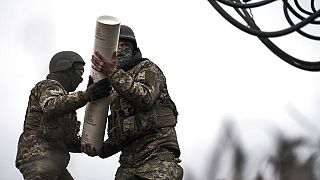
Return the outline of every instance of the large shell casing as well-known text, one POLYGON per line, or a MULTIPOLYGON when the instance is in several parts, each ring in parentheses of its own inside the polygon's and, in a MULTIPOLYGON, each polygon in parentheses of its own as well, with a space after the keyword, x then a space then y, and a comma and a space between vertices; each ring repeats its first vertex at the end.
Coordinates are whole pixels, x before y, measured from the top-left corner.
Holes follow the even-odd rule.
MULTIPOLYGON (((81 144, 89 144, 99 152, 102 147, 104 139, 106 125, 110 100, 109 96, 95 101, 90 102, 86 105, 85 114, 82 133, 81 144)), ((98 51, 103 57, 107 59, 111 59, 117 49, 120 30, 120 22, 117 18, 110 16, 101 16, 97 18, 96 24, 96 28, 94 46, 94 51, 98 51)), ((91 68, 90 75, 92 76, 94 83, 102 79, 106 78, 106 76, 99 72, 91 68)))

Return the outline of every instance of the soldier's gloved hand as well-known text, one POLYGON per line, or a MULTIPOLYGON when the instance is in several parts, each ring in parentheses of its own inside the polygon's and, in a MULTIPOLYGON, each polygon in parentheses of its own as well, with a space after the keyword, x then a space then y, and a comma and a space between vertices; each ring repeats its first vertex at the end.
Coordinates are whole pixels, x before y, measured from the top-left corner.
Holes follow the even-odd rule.
POLYGON ((81 144, 81 151, 85 153, 89 156, 93 157, 98 155, 98 154, 95 148, 93 146, 92 148, 90 144, 81 144))
POLYGON ((103 147, 101 149, 101 153, 100 151, 99 157, 105 159, 103 158, 107 158, 119 152, 120 150, 114 146, 111 145, 108 139, 103 143, 103 147))
POLYGON ((89 75, 89 80, 88 81, 87 88, 93 84, 94 82, 92 76, 89 75))
POLYGON ((86 91, 84 92, 84 96, 87 101, 94 101, 104 97, 106 97, 110 95, 111 88, 112 89, 110 81, 106 78, 94 83, 88 87, 86 91))
POLYGON ((76 140, 75 138, 72 142, 69 142, 67 143, 68 151, 74 153, 79 153, 83 152, 81 150, 81 138, 79 135, 76 140))

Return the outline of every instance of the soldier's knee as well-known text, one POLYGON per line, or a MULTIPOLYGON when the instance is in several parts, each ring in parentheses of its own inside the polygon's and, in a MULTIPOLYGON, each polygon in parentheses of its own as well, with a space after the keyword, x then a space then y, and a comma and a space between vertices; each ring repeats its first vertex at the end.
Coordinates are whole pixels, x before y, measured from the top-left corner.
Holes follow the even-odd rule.
POLYGON ((159 178, 162 179, 182 180, 183 178, 183 168, 177 163, 173 161, 161 161, 159 162, 158 162, 154 169, 158 169, 157 173, 154 174, 156 174, 158 173, 159 178), (162 167, 160 168, 155 168, 157 167, 162 167))
POLYGON ((183 178, 183 176, 184 172, 182 167, 178 164, 176 164, 177 166, 175 171, 174 172, 174 176, 175 176, 177 180, 182 180, 183 178))
POLYGON ((61 169, 58 164, 52 161, 48 160, 36 160, 38 161, 34 161, 28 162, 24 164, 19 168, 24 177, 25 180, 41 180, 45 179, 52 180, 58 179, 59 175, 60 173, 61 175, 61 169))

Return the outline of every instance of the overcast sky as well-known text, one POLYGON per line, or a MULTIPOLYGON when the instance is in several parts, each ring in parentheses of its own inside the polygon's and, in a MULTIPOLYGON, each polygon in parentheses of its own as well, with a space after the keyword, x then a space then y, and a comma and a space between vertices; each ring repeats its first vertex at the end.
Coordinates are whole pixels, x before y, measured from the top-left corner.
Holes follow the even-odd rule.
MULTIPOLYGON (((0 159, 0 179, 24 179, 14 165, 18 138, 21 133, 30 89, 47 75, 49 60, 57 51, 70 50, 78 52, 86 61, 84 81, 77 90, 85 90, 87 80, 90 70, 90 59, 92 52, 96 17, 103 15, 110 15, 119 18, 121 23, 131 26, 136 34, 137 42, 144 57, 149 58, 161 67, 166 76, 170 95, 176 103, 179 113, 177 132, 182 153, 181 157, 186 176, 192 174, 198 180, 206 180, 207 166, 212 150, 216 146, 215 141, 221 131, 221 122, 232 119, 239 129, 238 134, 248 153, 261 158, 257 151, 267 155, 274 152, 273 132, 278 129, 291 136, 311 136, 317 132, 307 131, 288 113, 290 109, 296 108, 306 116, 315 129, 319 128, 319 73, 300 70, 289 65, 274 55, 255 37, 247 34, 234 27, 221 17, 206 0, 175 1, 169 0, 156 1, 144 0, 135 1, 125 0, 54 0, 33 0, 25 1, 13 0, 7 1, 1 0, 0 5, 0 43, 1 107, 0 136, 2 144, 0 159)), ((72 154, 68 169, 75 178, 80 180, 93 179, 112 179, 118 166, 118 155, 108 159, 91 158, 83 154, 72 154)), ((285 50, 299 58, 307 60, 319 60, 319 44, 294 34, 274 40, 285 50)), ((282 6, 280 1, 268 10, 253 12, 258 24, 267 30, 276 30, 289 26, 283 21, 282 6)), ((78 119, 83 122, 84 107, 78 111, 78 119)))

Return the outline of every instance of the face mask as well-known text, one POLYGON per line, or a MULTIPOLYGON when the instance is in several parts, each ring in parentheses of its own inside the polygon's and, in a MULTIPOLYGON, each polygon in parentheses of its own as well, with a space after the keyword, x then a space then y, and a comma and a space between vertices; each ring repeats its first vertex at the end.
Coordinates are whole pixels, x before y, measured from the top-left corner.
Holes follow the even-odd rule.
POLYGON ((125 47, 124 47, 118 50, 117 55, 117 65, 119 68, 123 68, 127 66, 131 63, 133 55, 133 51, 131 47, 129 46, 125 47))
POLYGON ((69 78, 70 78, 70 89, 71 91, 75 91, 78 86, 83 80, 82 76, 84 69, 82 64, 74 64, 72 69, 71 70, 69 78))
POLYGON ((78 73, 72 72, 70 78, 70 91, 75 91, 76 89, 83 80, 83 79, 78 73))

